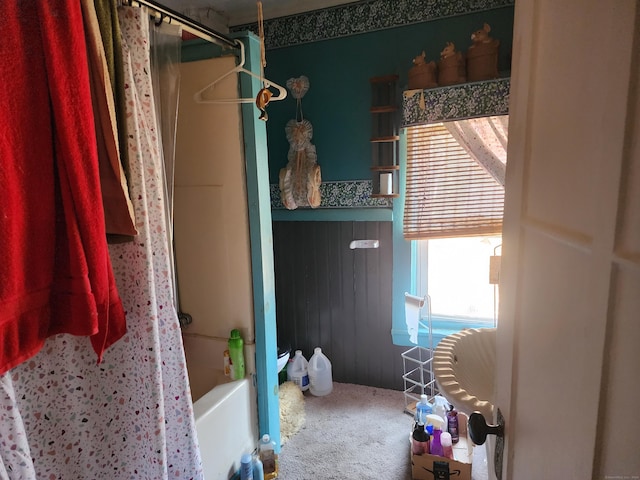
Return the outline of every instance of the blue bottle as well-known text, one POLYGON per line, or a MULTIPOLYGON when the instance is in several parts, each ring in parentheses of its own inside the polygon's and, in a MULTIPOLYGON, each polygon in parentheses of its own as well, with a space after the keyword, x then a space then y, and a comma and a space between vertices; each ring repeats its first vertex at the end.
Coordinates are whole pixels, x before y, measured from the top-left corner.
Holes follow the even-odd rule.
POLYGON ((253 480, 264 480, 264 469, 263 464, 259 457, 254 457, 253 462, 253 480))
POLYGON ((253 460, 251 454, 243 454, 241 458, 241 463, 240 476, 241 480, 254 480, 253 473, 253 460))
POLYGON ((415 420, 417 424, 426 425, 427 421, 426 422, 427 415, 432 414, 432 407, 428 402, 426 394, 422 394, 420 401, 416 403, 416 409, 415 420))

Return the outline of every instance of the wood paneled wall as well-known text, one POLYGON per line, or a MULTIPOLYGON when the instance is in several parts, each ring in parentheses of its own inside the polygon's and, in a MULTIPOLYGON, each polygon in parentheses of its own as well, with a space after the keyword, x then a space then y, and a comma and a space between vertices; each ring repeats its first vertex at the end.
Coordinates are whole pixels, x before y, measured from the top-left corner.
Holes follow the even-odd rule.
POLYGON ((273 223, 278 342, 281 347, 288 344, 292 350, 301 349, 308 361, 318 345, 332 363, 333 381, 403 390, 401 353, 408 348, 393 345, 391 335, 392 247, 392 222, 362 222, 278 221, 273 223), (381 243, 378 249, 349 249, 350 241, 359 239, 376 239, 381 243))

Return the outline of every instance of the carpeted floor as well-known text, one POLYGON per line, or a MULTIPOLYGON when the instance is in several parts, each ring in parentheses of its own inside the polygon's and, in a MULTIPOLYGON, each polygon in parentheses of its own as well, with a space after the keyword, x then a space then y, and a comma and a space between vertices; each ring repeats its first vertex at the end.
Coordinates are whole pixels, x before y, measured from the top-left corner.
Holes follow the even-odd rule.
MULTIPOLYGON (((404 397, 403 392, 358 385, 333 382, 333 393, 323 397, 315 397, 308 392, 303 394, 305 421, 296 433, 292 434, 282 446, 279 458, 279 480, 411 480, 410 449, 409 436, 413 421, 404 411, 404 397)), ((481 446, 474 448, 472 480, 487 480, 487 473, 485 448, 481 446)))
POLYGON ((359 479, 411 480, 409 446, 409 434, 412 423, 411 417, 403 412, 404 406, 403 392, 334 382, 332 394, 322 397, 315 397, 308 392, 304 394, 306 419, 302 428, 283 445, 279 458, 279 479, 288 480, 342 480, 359 479))

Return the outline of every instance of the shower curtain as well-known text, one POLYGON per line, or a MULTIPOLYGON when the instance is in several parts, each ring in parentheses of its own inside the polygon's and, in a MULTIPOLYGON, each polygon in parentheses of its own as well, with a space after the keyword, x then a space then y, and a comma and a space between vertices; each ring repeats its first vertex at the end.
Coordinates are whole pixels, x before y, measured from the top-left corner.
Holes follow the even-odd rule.
POLYGON ((127 334, 105 352, 102 363, 96 364, 95 355, 87 338, 65 335, 50 337, 38 354, 0 377, 0 478, 15 479, 200 479, 202 472, 183 348, 173 296, 162 159, 150 72, 148 15, 141 8, 119 7, 119 14, 122 30, 126 77, 128 143, 131 198, 134 205, 138 233, 133 242, 110 245, 109 249, 118 288, 127 316, 127 334))
POLYGON ((169 253, 170 277, 174 280, 173 285, 174 305, 179 314, 178 288, 173 235, 173 208, 175 165, 175 141, 176 137, 180 86, 180 62, 181 58, 182 30, 181 26, 153 21, 150 26, 151 66, 155 105, 158 121, 158 133, 161 139, 161 153, 164 172, 163 176, 166 208, 165 208, 167 240, 170 246, 169 253))

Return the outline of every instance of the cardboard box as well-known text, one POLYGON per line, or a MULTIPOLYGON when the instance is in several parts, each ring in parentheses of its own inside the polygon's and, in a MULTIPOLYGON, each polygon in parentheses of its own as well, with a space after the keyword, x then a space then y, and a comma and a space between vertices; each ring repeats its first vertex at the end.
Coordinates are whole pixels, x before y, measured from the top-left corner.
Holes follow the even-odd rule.
POLYGON ((468 437, 467 426, 468 419, 466 415, 459 413, 459 442, 453 445, 454 458, 453 460, 443 457, 428 454, 418 455, 411 454, 412 472, 412 476, 413 480, 442 480, 446 479, 457 480, 471 480, 473 452, 473 444, 470 438, 468 437))

